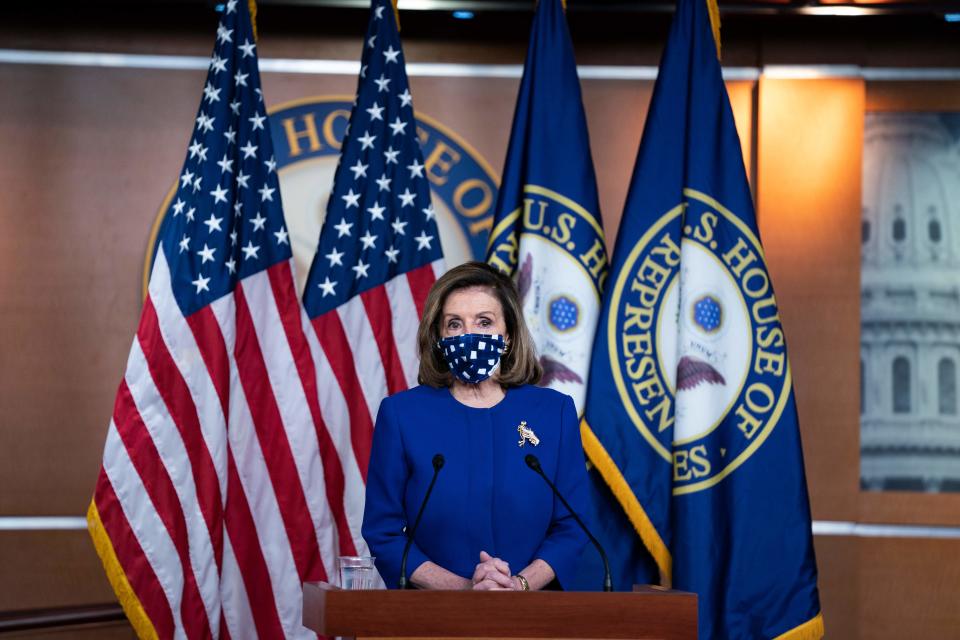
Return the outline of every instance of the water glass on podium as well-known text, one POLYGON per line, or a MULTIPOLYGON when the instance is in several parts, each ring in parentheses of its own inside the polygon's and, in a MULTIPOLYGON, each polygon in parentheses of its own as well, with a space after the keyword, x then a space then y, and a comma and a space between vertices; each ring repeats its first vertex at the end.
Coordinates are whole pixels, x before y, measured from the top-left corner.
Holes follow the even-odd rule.
POLYGON ((374 557, 366 556, 339 556, 340 587, 345 590, 368 590, 374 588, 376 573, 374 563, 374 557))

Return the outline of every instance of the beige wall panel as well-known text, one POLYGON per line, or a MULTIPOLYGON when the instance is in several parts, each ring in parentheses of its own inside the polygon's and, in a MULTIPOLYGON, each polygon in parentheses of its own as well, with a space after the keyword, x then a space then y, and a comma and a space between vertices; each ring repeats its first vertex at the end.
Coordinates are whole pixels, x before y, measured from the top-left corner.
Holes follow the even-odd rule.
MULTIPOLYGON (((582 82, 592 150, 595 165, 608 249, 612 252, 616 238, 654 86, 654 81, 609 81, 587 80, 582 82)), ((755 81, 732 81, 726 83, 743 152, 745 165, 749 176, 752 160, 755 81)))
POLYGON ((960 540, 869 538, 860 541, 860 638, 872 640, 933 639, 955 639, 960 637, 960 570, 960 540))
POLYGON ((819 572, 820 595, 828 639, 899 640, 904 638, 927 639, 960 638, 960 609, 955 605, 960 599, 960 564, 954 561, 960 553, 960 540, 889 538, 862 538, 818 536, 815 541, 819 572))
POLYGON ((113 602, 115 598, 86 530, 74 531, 0 531, 0 562, 3 578, 0 582, 0 611, 86 605, 113 602))
POLYGON ((26 65, 0 67, 0 85, 17 89, 0 92, 0 192, 0 324, 0 406, 3 410, 0 438, 0 515, 83 515, 93 489, 113 400, 136 324, 140 305, 138 280, 149 226, 156 208, 179 171, 196 108, 198 83, 191 75, 139 70, 104 70, 26 65))
POLYGON ((587 115, 592 154, 596 170, 601 209, 608 250, 612 252, 621 218, 629 184, 632 174, 653 88, 653 81, 606 81, 591 80, 583 82, 584 104, 587 115))
POLYGON ((857 403, 859 348, 859 226, 864 87, 862 80, 781 80, 762 78, 759 85, 757 198, 760 229, 789 344, 814 519, 856 520, 859 486, 859 407, 857 403))
MULTIPOLYGON (((910 25, 900 33, 894 28, 872 30, 863 27, 844 29, 841 21, 831 22, 828 18, 792 32, 772 30, 757 43, 759 64, 835 65, 860 65, 874 67, 956 67, 960 61, 954 39, 941 32, 937 34, 935 19, 931 14, 931 20, 921 28, 910 25)), ((832 4, 855 4, 844 0, 832 4)))
POLYGON ((960 493, 950 493, 928 494, 917 492, 871 492, 865 491, 860 494, 859 504, 860 508, 860 520, 864 522, 956 526, 960 525, 960 493))
POLYGON ((79 625, 56 629, 46 629, 31 631, 12 632, 4 634, 4 640, 134 640, 138 637, 128 622, 124 620, 119 622, 103 624, 79 625))
POLYGON ((866 107, 868 111, 960 111, 960 82, 900 81, 867 82, 867 98, 866 107))
POLYGON ((825 621, 826 639, 851 640, 858 638, 859 579, 859 539, 850 537, 826 536, 816 536, 814 542, 819 576, 818 582, 822 613, 825 621))
POLYGON ((755 187, 755 138, 754 133, 756 112, 755 105, 757 82, 753 81, 732 81, 726 83, 727 89, 736 126, 740 140, 746 173, 751 183, 751 187, 755 187))

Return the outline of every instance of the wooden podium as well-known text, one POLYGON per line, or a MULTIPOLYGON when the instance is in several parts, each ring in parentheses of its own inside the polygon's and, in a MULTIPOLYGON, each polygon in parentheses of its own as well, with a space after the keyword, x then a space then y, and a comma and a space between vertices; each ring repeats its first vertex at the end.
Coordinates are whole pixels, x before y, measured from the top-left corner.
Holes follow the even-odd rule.
POLYGON ((497 592, 390 590, 345 591, 321 582, 303 585, 303 625, 322 635, 356 638, 430 638, 434 639, 497 638, 637 639, 650 640, 697 640, 697 599, 695 594, 649 587, 635 587, 634 592, 497 592))

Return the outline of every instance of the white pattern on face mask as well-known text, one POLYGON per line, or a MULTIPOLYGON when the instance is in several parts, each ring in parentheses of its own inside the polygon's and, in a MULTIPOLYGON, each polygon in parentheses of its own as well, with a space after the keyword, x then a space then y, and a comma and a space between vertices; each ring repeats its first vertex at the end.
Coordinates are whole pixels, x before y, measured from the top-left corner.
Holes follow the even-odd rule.
POLYGON ((462 334, 441 339, 437 344, 441 351, 448 366, 455 377, 464 382, 475 384, 487 379, 498 369, 505 345, 504 337, 500 335, 476 334, 462 334))

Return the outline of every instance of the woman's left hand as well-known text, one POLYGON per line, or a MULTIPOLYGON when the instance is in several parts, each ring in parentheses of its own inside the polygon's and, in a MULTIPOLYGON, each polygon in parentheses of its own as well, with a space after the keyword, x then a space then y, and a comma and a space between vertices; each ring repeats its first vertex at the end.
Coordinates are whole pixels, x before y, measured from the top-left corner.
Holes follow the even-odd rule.
POLYGON ((503 560, 491 556, 484 551, 480 552, 480 562, 476 567, 472 580, 473 584, 473 590, 518 590, 518 581, 511 577, 509 566, 503 560))

